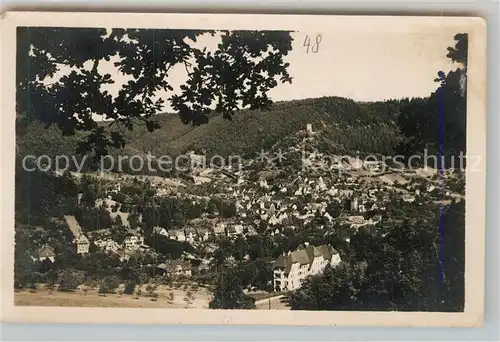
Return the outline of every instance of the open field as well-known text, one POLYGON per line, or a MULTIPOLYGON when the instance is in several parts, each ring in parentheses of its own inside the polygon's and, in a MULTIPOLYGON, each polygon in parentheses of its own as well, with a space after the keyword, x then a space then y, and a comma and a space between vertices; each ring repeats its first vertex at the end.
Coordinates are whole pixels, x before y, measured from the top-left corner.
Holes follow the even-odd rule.
POLYGON ((72 292, 50 291, 46 289, 40 289, 35 292, 31 292, 26 290, 16 292, 14 296, 15 305, 24 306, 60 306, 83 307, 104 307, 151 308, 208 308, 210 295, 204 288, 197 291, 190 291, 194 294, 194 298, 190 302, 185 300, 187 291, 175 289, 171 289, 163 285, 159 285, 157 291, 159 296, 156 301, 152 301, 151 298, 146 296, 146 291, 143 290, 144 295, 138 297, 134 295, 126 295, 112 294, 100 295, 94 290, 89 290, 86 294, 79 290, 72 292), (173 302, 169 300, 168 295, 170 292, 174 293, 173 302))
MULTIPOLYGON (((159 295, 156 301, 152 301, 150 297, 143 295, 140 296, 123 294, 121 295, 114 293, 112 294, 100 295, 94 290, 89 290, 86 294, 79 290, 73 292, 49 291, 48 289, 42 288, 35 291, 24 290, 15 292, 14 297, 15 305, 20 306, 85 307, 112 307, 135 308, 187 308, 206 309, 210 300, 210 294, 207 290, 202 288, 197 291, 191 291, 194 295, 194 299, 190 303, 185 300, 186 294, 185 290, 172 289, 163 285, 159 285, 157 291, 159 295), (170 301, 168 297, 170 292, 174 292, 174 300, 170 301)), ((271 298, 263 299, 256 301, 256 308, 259 310, 291 310, 283 296, 276 296, 271 298)), ((143 293, 146 294, 145 287, 143 285, 143 293)))

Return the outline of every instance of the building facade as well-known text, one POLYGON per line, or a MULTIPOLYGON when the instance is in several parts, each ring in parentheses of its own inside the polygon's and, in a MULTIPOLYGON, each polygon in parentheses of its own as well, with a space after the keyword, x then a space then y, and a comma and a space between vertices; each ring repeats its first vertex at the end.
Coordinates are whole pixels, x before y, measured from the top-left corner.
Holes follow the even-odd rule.
POLYGON ((90 243, 88 239, 85 235, 82 234, 75 238, 75 242, 78 255, 79 254, 85 254, 89 253, 90 243))

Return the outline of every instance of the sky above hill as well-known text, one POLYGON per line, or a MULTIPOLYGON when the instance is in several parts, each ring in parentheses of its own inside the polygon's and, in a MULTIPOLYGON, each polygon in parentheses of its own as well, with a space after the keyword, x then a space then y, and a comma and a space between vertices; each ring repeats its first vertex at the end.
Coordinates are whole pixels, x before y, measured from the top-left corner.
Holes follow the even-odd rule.
MULTIPOLYGON (((289 71, 293 79, 292 84, 280 84, 269 93, 273 101, 281 101, 328 96, 339 96, 361 101, 372 101, 408 97, 425 97, 437 88, 437 84, 433 81, 439 70, 448 71, 459 66, 451 62, 446 56, 448 46, 454 46, 455 29, 445 27, 420 32, 400 30, 389 31, 379 30, 374 26, 373 30, 347 30, 343 32, 323 32, 317 53, 310 51, 317 33, 309 32, 311 45, 307 54, 304 44, 306 33, 300 32, 293 32, 293 50, 285 58, 290 64, 289 71)), ((113 59, 108 62, 102 61, 99 68, 102 73, 110 73, 115 81, 114 85, 107 85, 106 89, 115 96, 128 78, 116 72, 113 59)), ((169 77, 171 85, 177 90, 186 79, 186 72, 184 66, 179 65, 171 69, 169 77)), ((220 36, 202 35, 195 44, 198 47, 205 47, 209 50, 215 50, 220 36)), ((159 92, 156 97, 168 98, 170 94, 159 92)), ((56 78, 69 71, 62 68, 56 78)), ((167 105, 165 111, 171 110, 167 105)), ((53 82, 54 78, 46 81, 53 82)))
POLYGON ((438 87, 433 80, 439 70, 447 71, 455 67, 446 56, 448 46, 454 46, 453 36, 457 32, 438 32, 434 35, 423 34, 389 33, 347 33, 336 36, 323 34, 318 53, 304 53, 304 35, 299 33, 295 34, 294 49, 288 57, 290 64, 290 73, 294 78, 293 85, 283 85, 272 91, 275 99, 286 100, 292 98, 303 98, 333 95, 345 97, 360 101, 372 101, 406 97, 422 97, 427 96, 438 87))

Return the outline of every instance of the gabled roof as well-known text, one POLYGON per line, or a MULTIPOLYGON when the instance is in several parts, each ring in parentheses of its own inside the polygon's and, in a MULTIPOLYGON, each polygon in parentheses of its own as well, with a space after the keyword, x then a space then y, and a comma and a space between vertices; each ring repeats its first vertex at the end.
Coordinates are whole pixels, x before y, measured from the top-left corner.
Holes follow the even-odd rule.
POLYGON ((184 232, 180 230, 172 230, 174 231, 170 231, 170 235, 173 236, 171 235, 178 237, 185 236, 184 232))
POLYGON ((140 232, 130 229, 129 229, 126 231, 126 235, 130 237, 131 236, 135 236, 139 238, 143 236, 142 235, 140 232))
POLYGON ((82 229, 75 217, 76 216, 69 215, 65 215, 64 218, 67 224, 69 229, 70 229, 74 236, 76 238, 82 234, 82 229))
POLYGON ((153 229, 153 234, 162 234, 162 232, 167 232, 167 230, 163 227, 155 226, 153 229))
POLYGON ((332 256, 338 254, 338 253, 332 246, 328 245, 324 245, 317 247, 321 254, 326 259, 331 259, 332 256))
POLYGON ((156 268, 163 269, 163 270, 167 270, 168 267, 167 264, 163 263, 159 263, 161 264, 156 265, 156 268))
POLYGON ((77 242, 75 243, 89 243, 89 241, 85 235, 82 234, 78 236, 75 241, 77 242))
POLYGON ((38 256, 41 258, 46 258, 55 257, 55 250, 51 247, 47 245, 45 245, 41 247, 38 252, 38 256))

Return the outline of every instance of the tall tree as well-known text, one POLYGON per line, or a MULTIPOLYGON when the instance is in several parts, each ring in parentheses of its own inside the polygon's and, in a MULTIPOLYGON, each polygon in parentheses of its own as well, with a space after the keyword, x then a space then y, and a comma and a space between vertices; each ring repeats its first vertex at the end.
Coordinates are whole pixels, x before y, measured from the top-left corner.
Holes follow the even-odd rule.
POLYGON ((244 294, 240 278, 236 269, 231 267, 224 267, 219 273, 213 297, 209 304, 209 308, 214 309, 255 309, 255 303, 254 299, 244 294))
POLYGON ((280 82, 292 82, 287 70, 288 64, 283 59, 291 49, 292 39, 288 31, 220 31, 144 29, 64 28, 34 27, 19 27, 17 31, 18 52, 17 57, 17 112, 20 125, 35 120, 48 124, 57 124, 64 134, 72 135, 77 131, 87 132, 86 138, 80 141, 78 152, 93 151, 96 156, 107 154, 109 146, 123 147, 125 143, 123 129, 132 130, 135 125, 145 125, 150 132, 159 127, 153 116, 161 112, 167 100, 185 124, 201 125, 207 122, 212 107, 229 120, 238 108, 268 109, 271 103, 267 93, 280 82), (130 80, 121 86, 116 97, 105 88, 116 81, 110 73, 102 73, 100 65, 113 61, 114 72, 130 80), (176 65, 186 69, 186 82, 176 92, 168 76, 176 65), (215 51, 195 47, 197 40, 202 35, 218 36, 220 40, 215 51), (158 91, 167 91, 170 97, 154 99, 158 91), (108 127, 96 123, 96 116, 109 121, 108 127), (60 77, 57 81, 47 83, 56 74, 60 77))
POLYGON ((402 131, 408 138, 400 147, 403 153, 407 155, 418 153, 423 153, 423 149, 428 149, 428 154, 442 154, 448 157, 452 155, 458 156, 461 150, 465 155, 466 139, 466 107, 467 89, 466 85, 467 75, 468 34, 461 33, 454 36, 455 42, 455 47, 448 47, 447 57, 459 64, 458 68, 447 73, 439 71, 438 76, 435 80, 440 86, 427 98, 422 98, 413 99, 401 108, 401 113, 397 120, 402 131))

